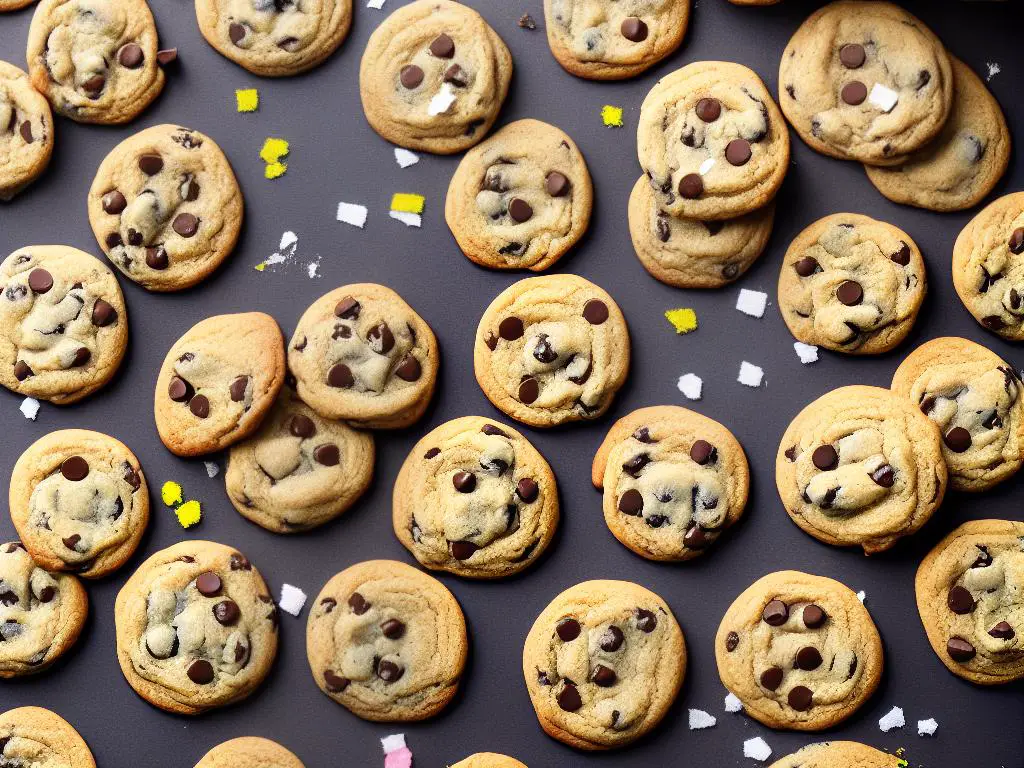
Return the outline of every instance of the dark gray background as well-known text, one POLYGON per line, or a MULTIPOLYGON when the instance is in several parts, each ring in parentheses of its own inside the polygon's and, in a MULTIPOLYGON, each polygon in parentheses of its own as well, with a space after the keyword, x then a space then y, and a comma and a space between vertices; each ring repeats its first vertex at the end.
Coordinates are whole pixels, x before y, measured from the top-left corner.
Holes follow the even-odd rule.
MULTIPOLYGON (((926 528, 888 553, 871 558, 819 544, 789 522, 774 489, 773 464, 778 440, 791 418, 809 401, 836 386, 858 383, 885 385, 904 354, 925 339, 955 333, 980 341, 1020 367, 1020 351, 977 326, 954 294, 949 272, 952 243, 971 213, 941 215, 892 205, 870 186, 860 166, 819 157, 793 136, 793 163, 779 199, 776 230, 765 255, 737 285, 714 292, 678 291, 650 279, 632 253, 626 222, 626 198, 638 175, 634 131, 642 98, 659 77, 691 61, 726 59, 755 68, 775 93, 779 56, 789 36, 816 4, 789 0, 774 8, 736 8, 721 0, 698 0, 682 49, 640 78, 620 84, 581 81, 560 70, 546 44, 540 0, 472 0, 511 48, 517 69, 501 121, 533 116, 563 127, 581 146, 595 179, 596 201, 589 234, 555 269, 583 274, 609 290, 630 321, 634 354, 630 378, 609 415, 595 423, 526 433, 553 465, 562 493, 563 523, 550 552, 525 576, 494 584, 441 576, 465 608, 472 650, 461 692, 445 713, 427 723, 384 725, 362 722, 318 692, 306 664, 305 619, 282 615, 280 654, 268 680, 249 701, 193 720, 164 714, 139 699, 122 679, 114 653, 112 609, 116 591, 143 557, 180 539, 207 538, 237 546, 257 564, 277 595, 282 581, 302 587, 312 598, 332 574, 370 556, 412 561, 391 531, 390 492, 398 467, 417 438, 442 421, 466 414, 497 415, 472 377, 472 339, 479 317, 494 295, 522 276, 478 269, 461 255, 443 222, 443 196, 458 159, 423 156, 418 166, 399 170, 390 147, 367 127, 358 100, 357 66, 368 35, 401 0, 388 0, 384 12, 357 5, 351 37, 324 66, 299 79, 260 80, 219 56, 200 38, 190 0, 156 0, 153 4, 163 46, 178 46, 181 59, 160 99, 133 125, 112 129, 58 121, 54 162, 41 180, 0 212, 0 256, 26 244, 66 243, 100 255, 87 222, 85 196, 98 163, 119 140, 148 125, 173 121, 207 132, 225 148, 244 189, 247 221, 237 251, 213 278, 182 294, 151 294, 121 279, 129 309, 131 345, 118 377, 97 395, 67 410, 44 404, 36 423, 21 418, 17 395, 0 391, 4 427, 0 461, 5 483, 19 454, 36 438, 57 428, 86 427, 114 434, 138 453, 155 497, 152 523, 139 552, 121 572, 88 586, 93 609, 83 636, 66 661, 36 679, 0 683, 0 707, 36 704, 59 711, 83 734, 103 767, 190 768, 208 748, 231 737, 258 733, 295 749, 309 767, 382 765, 379 737, 404 730, 419 768, 448 765, 477 750, 501 751, 538 766, 754 765, 742 756, 742 740, 760 735, 772 746, 775 758, 822 738, 856 739, 890 751, 904 745, 912 765, 1020 767, 1024 742, 1022 685, 979 688, 948 674, 927 644, 915 607, 912 576, 923 554, 960 521, 988 516, 1021 519, 1018 478, 976 498, 951 494, 926 528), (372 491, 341 519, 307 535, 276 536, 243 520, 225 498, 222 475, 208 480, 202 462, 178 460, 161 446, 152 423, 152 390, 161 359, 178 335, 207 315, 256 309, 272 313, 288 336, 304 307, 331 288, 354 281, 379 281, 399 291, 436 330, 444 360, 434 404, 416 428, 378 435, 378 470, 372 491), (537 724, 520 675, 522 642, 535 616, 562 589, 589 578, 625 578, 652 588, 670 603, 686 633, 691 664, 681 696, 655 734, 613 755, 582 755, 544 736, 537 724), (741 714, 725 714, 712 641, 724 609, 753 579, 782 568, 805 569, 863 590, 886 645, 887 671, 878 693, 847 723, 821 736, 770 731, 741 714), (679 566, 645 561, 626 550, 608 533, 588 474, 592 455, 612 420, 642 405, 685 404, 728 425, 746 446, 754 482, 745 518, 707 557, 679 566), (931 289, 915 329, 898 352, 869 360, 825 354, 815 365, 801 366, 774 302, 780 257, 795 234, 816 218, 843 210, 863 213, 894 223, 912 234, 927 258, 931 289), (206 510, 202 524, 185 533, 158 499, 159 487, 176 478, 206 510), (391 193, 420 192, 428 198, 423 229, 408 229, 386 216, 391 193), (286 137, 293 146, 286 177, 264 180, 258 148, 267 135, 286 137), (297 262, 259 273, 252 267, 275 251, 286 228, 299 235, 297 262), (768 291, 772 303, 763 319, 749 318, 733 309, 739 287, 768 291), (678 338, 661 316, 665 308, 694 306, 702 327, 678 338), (334 221, 338 200, 366 203, 371 213, 364 231, 334 221), (675 388, 678 375, 693 371, 705 379, 704 400, 690 405, 675 388), (236 115, 233 90, 258 86, 262 105, 257 115, 236 115), (763 366, 767 383, 756 391, 735 382, 742 359, 763 366), (882 735, 876 721, 895 704, 905 709, 908 727, 882 735), (690 732, 686 708, 703 708, 720 718, 714 730, 690 732), (603 128, 599 113, 603 103, 625 108, 625 128, 603 128), (915 721, 931 716, 940 722, 936 739, 918 738, 915 721), (527 32, 515 23, 527 10, 541 27, 527 32), (318 256, 321 276, 311 281, 304 265, 318 256)), ((1004 68, 990 83, 1014 129, 1024 125, 1018 80, 1023 58, 1015 3, 951 2, 911 4, 956 54, 983 74, 989 60, 1004 68)), ((23 66, 30 10, 0 17, 0 57, 23 66)), ((1016 156, 997 194, 1020 188, 1024 177, 1016 156)), ((14 536, 5 515, 0 540, 14 536)))

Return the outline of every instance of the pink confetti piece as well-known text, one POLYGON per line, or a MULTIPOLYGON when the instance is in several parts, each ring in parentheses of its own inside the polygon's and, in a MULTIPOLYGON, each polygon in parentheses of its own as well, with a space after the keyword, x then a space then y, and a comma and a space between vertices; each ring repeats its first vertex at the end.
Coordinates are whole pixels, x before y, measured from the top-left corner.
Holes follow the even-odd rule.
POLYGON ((385 754, 384 768, 411 768, 413 763, 413 755, 411 751, 407 746, 402 748, 385 754))

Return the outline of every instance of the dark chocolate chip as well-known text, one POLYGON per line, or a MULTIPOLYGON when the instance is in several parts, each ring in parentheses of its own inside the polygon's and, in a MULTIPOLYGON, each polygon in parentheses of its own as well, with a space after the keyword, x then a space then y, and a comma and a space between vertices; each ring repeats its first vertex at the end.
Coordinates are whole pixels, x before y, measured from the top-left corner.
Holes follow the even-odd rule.
POLYGON ((772 626, 780 626, 786 623, 789 616, 788 606, 782 600, 776 599, 771 599, 765 606, 762 612, 762 619, 768 624, 772 626))
POLYGON ((904 266, 908 265, 910 260, 911 252, 909 244, 901 241, 901 248, 890 256, 890 260, 897 264, 904 266))
POLYGON ((213 609, 214 616, 217 622, 224 626, 231 626, 237 623, 241 615, 241 611, 238 605, 232 600, 223 600, 215 605, 213 609))
POLYGON ((716 462, 717 456, 717 450, 712 444, 702 439, 698 439, 692 445, 689 452, 690 458, 699 465, 703 465, 716 462))
POLYGON ((836 292, 836 296, 841 303, 847 306, 855 306, 860 304, 863 299, 863 290, 861 285, 857 281, 847 280, 840 284, 836 292))
POLYGON ((198 230, 199 224, 199 219, 194 215, 190 213, 180 213, 174 219, 172 223, 172 229, 182 237, 189 238, 195 235, 198 230))
POLYGON ((145 251, 145 261, 146 265, 155 270, 162 270, 167 268, 169 264, 169 258, 166 249, 160 245, 155 247, 147 247, 145 251))
POLYGON ((843 86, 841 93, 841 98, 846 104, 856 106, 864 102, 867 97, 867 88, 864 83, 857 81, 853 81, 843 86))
POLYGON ((135 43, 129 43, 122 47, 118 53, 118 62, 127 69, 136 69, 142 65, 145 59, 142 47, 135 43))
POLYGON ((353 297, 348 296, 341 299, 336 305, 334 311, 335 316, 344 319, 357 319, 361 310, 361 304, 353 297))
POLYGON ((330 386, 340 388, 348 388, 354 385, 354 377, 349 367, 343 363, 338 363, 331 368, 328 373, 327 382, 330 386))
POLYGON ((546 189, 549 195, 553 197, 562 197, 567 195, 571 188, 571 183, 568 177, 564 174, 558 171, 551 171, 546 175, 545 182, 546 189))
POLYGON ((975 647, 969 642, 963 638, 954 636, 949 639, 947 643, 947 653, 954 661, 961 662, 966 662, 972 659, 976 653, 975 647))
POLYGON ((639 516, 642 512, 644 504, 642 494, 637 489, 629 489, 622 494, 618 503, 618 510, 624 514, 632 516, 639 516))
POLYGON ((98 327, 104 327, 111 324, 117 320, 117 312, 111 304, 102 299, 97 299, 94 305, 92 315, 92 324, 98 327))
POLYGON ((331 444, 326 444, 318 446, 314 451, 313 454, 315 460, 322 465, 327 466, 335 466, 339 464, 340 458, 340 452, 338 446, 331 444))
POLYGON ((527 221, 533 216, 533 209, 526 201, 520 198, 514 198, 509 202, 508 209, 509 214, 514 221, 518 223, 522 223, 527 221))
POLYGON ((450 542, 452 556, 457 560, 463 561, 468 559, 481 548, 473 542, 462 540, 450 542))
POLYGON ((970 432, 966 429, 962 427, 954 427, 945 434, 943 439, 946 446, 952 451, 956 453, 963 453, 971 447, 972 443, 972 438, 970 432))
POLYGON ((581 626, 577 620, 573 618, 563 618, 556 624, 556 632, 559 638, 564 642, 569 642, 576 639, 581 634, 581 626))
POLYGON ((235 378, 232 382, 229 388, 230 399, 234 402, 240 402, 244 401, 246 390, 250 381, 250 377, 246 375, 242 375, 235 378))
POLYGON ((895 481, 895 472, 892 466, 884 463, 870 474, 871 479, 878 485, 885 488, 891 488, 895 481))
POLYGON ((193 415, 200 419, 204 419, 208 417, 210 412, 210 404, 208 398, 204 395, 199 394, 193 397, 189 402, 189 408, 193 415))
POLYGON ((855 69, 859 68, 864 64, 866 57, 866 52, 862 45, 853 43, 844 45, 840 48, 839 55, 840 60, 844 67, 851 69, 855 69))
POLYGON ((1015 637, 1015 632, 1011 625, 1005 621, 1001 621, 988 631, 988 634, 996 639, 1009 640, 1015 637))
POLYGON ((179 402, 187 402, 192 399, 194 392, 193 388, 189 383, 180 377, 174 376, 169 383, 168 388, 168 396, 172 401, 179 402))
POLYGON ((139 157, 138 162, 139 169, 148 176, 153 176, 159 173, 163 168, 164 164, 162 158, 159 154, 144 154, 139 157))
POLYGON ((392 639, 398 639, 405 633, 405 624, 397 619, 390 619, 381 624, 381 630, 385 637, 392 639))
POLYGON ((443 33, 432 41, 429 47, 432 54, 439 58, 453 58, 455 51, 455 45, 453 40, 447 33, 443 33))
POLYGON ((815 648, 811 646, 805 646, 798 651, 796 657, 796 666, 800 669, 807 671, 812 671, 818 668, 822 663, 822 658, 820 652, 815 648))
POLYGON ((608 667, 598 664, 595 668, 591 676, 591 680, 600 687, 611 687, 616 683, 617 679, 616 673, 608 667))
POLYGON ((531 503, 536 500, 539 494, 539 487, 536 481, 531 478, 523 478, 518 481, 516 488, 516 493, 523 502, 527 503, 531 503))
POLYGON ((805 711, 810 708, 812 704, 813 694, 811 690, 804 686, 797 686, 790 690, 787 699, 789 706, 796 711, 805 711))
POLYGON ((295 414, 289 419, 288 426, 289 432, 294 436, 304 439, 311 437, 316 434, 316 427, 312 419, 302 414, 295 414))
POLYGON ((679 183, 678 188, 679 194, 685 199, 696 199, 703 193, 704 189, 703 181, 699 174, 693 173, 684 175, 679 183))
POLYGON ((323 677, 327 690, 332 693, 341 693, 347 688, 351 681, 349 679, 339 675, 328 669, 324 671, 323 677))
POLYGON ((474 491, 476 487, 476 476, 471 472, 461 471, 455 473, 452 478, 452 483, 456 490, 462 493, 470 493, 474 491))
POLYGON ((403 87, 410 90, 418 87, 422 82, 424 78, 424 72, 419 66, 413 65, 407 65, 402 67, 400 74, 400 81, 403 87))
POLYGON ((760 677, 760 682, 763 687, 771 691, 775 691, 781 684, 783 680, 784 674, 783 670, 779 667, 771 667, 763 672, 760 677))
POLYGON ((67 458, 61 463, 60 470, 63 477, 70 481, 80 481, 89 475, 89 466, 87 461, 81 456, 75 455, 67 458))
POLYGON ((739 635, 734 631, 730 631, 726 637, 725 645, 728 652, 733 652, 738 647, 739 641, 739 635))
POLYGON ((203 596, 210 597, 219 594, 223 586, 222 581, 216 573, 208 571, 199 575, 196 579, 196 588, 203 596))
POLYGON ((725 151, 726 160, 733 166, 743 166, 749 161, 752 155, 750 143, 744 139, 740 138, 730 141, 727 145, 725 151))
POLYGON ((515 340, 522 337, 524 332, 524 328, 522 320, 516 316, 511 316, 502 320, 498 327, 498 332, 500 337, 508 341, 515 340))
POLYGON ((610 625, 600 637, 599 644, 602 650, 609 653, 617 651, 622 645, 624 641, 624 634, 620 628, 614 625, 610 625))
POLYGON ((812 462, 815 467, 822 471, 829 471, 834 469, 838 466, 839 458, 838 454, 832 445, 822 445, 815 449, 812 455, 812 462))
POLYGON ((214 675, 214 670, 210 662, 204 659, 199 659, 192 662, 187 671, 188 676, 195 684, 203 685, 212 682, 214 675))
POLYGON ((519 400, 523 403, 528 405, 534 403, 539 396, 539 384, 536 378, 532 377, 527 377, 520 382, 518 393, 519 400))
POLYGON ((621 22, 620 31, 623 37, 633 42, 643 42, 648 36, 649 32, 647 24, 637 17, 628 17, 621 22))
POLYGON ((603 301, 596 299, 591 299, 585 304, 582 315, 591 325, 601 325, 609 318, 609 311, 607 306, 603 301))
POLYGON ((947 605, 950 611, 959 615, 964 615, 972 613, 975 609, 976 603, 970 591, 959 585, 955 585, 949 591, 947 597, 947 605))
POLYGON ((576 686, 567 682, 557 696, 557 702, 562 710, 570 712, 574 712, 582 707, 582 700, 576 686))
POLYGON ((642 631, 646 633, 652 633, 657 625, 657 617, 652 611, 645 609, 637 609, 637 627, 642 631))
POLYGON ((119 190, 113 190, 103 195, 101 201, 102 207, 105 212, 112 215, 120 214, 127 206, 127 201, 124 195, 119 190))
POLYGON ((40 268, 36 268, 31 271, 28 278, 28 284, 31 290, 37 294, 46 294, 53 286, 53 280, 52 276, 47 270, 40 268))

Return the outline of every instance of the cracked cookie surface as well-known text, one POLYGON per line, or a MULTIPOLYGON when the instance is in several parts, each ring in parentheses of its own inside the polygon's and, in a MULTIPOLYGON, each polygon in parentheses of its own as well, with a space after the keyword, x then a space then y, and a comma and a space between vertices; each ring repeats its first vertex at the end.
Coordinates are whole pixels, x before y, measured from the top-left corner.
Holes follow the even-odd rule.
POLYGON ((73 646, 79 637, 88 614, 88 597, 76 576, 46 571, 35 562, 20 542, 0 543, 0 679, 34 674, 45 670, 73 646))
POLYGON ((851 716, 872 694, 879 684, 883 667, 883 651, 880 636, 867 610, 849 588, 834 580, 795 571, 781 571, 764 576, 745 590, 731 605, 720 623, 715 642, 718 672, 724 686, 742 701, 746 713, 768 727, 815 732, 832 726, 851 716))
POLYGON ((440 712, 456 693, 466 660, 468 642, 464 617, 456 599, 440 582, 410 566, 396 561, 374 560, 353 565, 330 579, 317 597, 309 613, 306 636, 308 661, 317 685, 329 697, 363 719, 383 722, 424 720, 440 712))
POLYGON ((1001 108, 980 78, 962 61, 950 55, 954 79, 954 99, 952 111, 940 134, 923 148, 907 156, 903 162, 894 166, 864 166, 870 182, 886 197, 896 202, 937 211, 965 210, 977 204, 991 191, 1007 169, 1011 146, 1011 136, 1001 108))
POLYGON ((939 134, 950 113, 953 101, 953 74, 949 58, 941 41, 917 18, 889 2, 839 0, 816 11, 800 26, 785 48, 779 70, 780 105, 790 123, 808 146, 825 155, 870 164, 886 165, 901 162, 904 156, 921 148, 939 134))
POLYGON ((476 753, 454 764, 451 768, 527 768, 527 766, 516 759, 503 755, 495 753, 476 753))
POLYGON ((1017 341, 1024 339, 1024 192, 1017 192, 998 198, 983 209, 961 231, 954 244, 952 266, 954 287, 966 308, 981 325, 1007 339, 1017 341))
POLYGON ((365 283, 339 287, 316 300, 301 317, 288 347, 288 368, 296 378, 299 397, 325 418, 342 419, 357 427, 383 429, 401 428, 411 425, 422 416, 434 392, 439 364, 439 350, 432 329, 397 293, 382 285, 365 283))
POLYGON ((182 541, 151 556, 131 576, 117 595, 114 617, 119 665, 130 686, 146 701, 169 712, 192 715, 236 702, 251 694, 265 678, 276 656, 278 639, 278 611, 259 572, 245 556, 233 548, 208 541, 182 541))
POLYGON ((0 384, 17 393, 63 405, 81 400, 107 383, 118 369, 125 352, 128 336, 126 310, 121 290, 112 272, 99 260, 69 245, 24 246, 0 263, 0 354, 6 363, 0 367, 0 384))
POLYGON ((537 120, 525 119, 507 125, 464 156, 450 182, 445 203, 445 218, 463 253, 478 265, 499 269, 526 269, 541 271, 557 262, 582 236, 590 220, 593 193, 591 179, 584 158, 571 138, 556 127, 537 120))
POLYGON ((849 354, 878 354, 896 347, 911 330, 927 291, 927 279, 922 254, 910 236, 892 225, 857 214, 842 213, 827 216, 811 224, 794 239, 783 258, 778 285, 779 308, 793 337, 802 342, 849 354))
POLYGON ((52 571, 70 571, 86 578, 97 578, 118 570, 135 551, 149 522, 149 497, 145 477, 137 458, 122 442, 102 433, 77 429, 54 431, 33 443, 19 458, 12 472, 9 497, 11 517, 22 543, 40 565, 52 571))
POLYGON ((195 285, 213 272, 234 249, 242 225, 244 206, 241 192, 229 162, 215 142, 203 134, 181 126, 165 124, 146 129, 119 143, 101 163, 90 189, 88 199, 89 220, 97 241, 110 261, 130 279, 153 291, 176 291, 195 285))
POLYGON ((987 685, 1007 683, 1024 677, 1024 654, 1017 631, 1024 627, 1024 523, 1004 520, 978 520, 965 523, 942 540, 924 559, 918 569, 915 584, 917 606, 931 646, 944 665, 957 676, 978 684, 987 685))
POLYGON ((194 768, 304 768, 303 764, 296 755, 278 743, 261 737, 239 737, 219 744, 204 755, 194 768))
POLYGON ((483 314, 475 336, 474 363, 475 377, 487 397, 496 407, 518 421, 536 427, 548 427, 571 421, 597 418, 607 410, 628 374, 630 355, 629 333, 621 310, 603 289, 578 276, 566 274, 528 278, 517 282, 498 295, 483 314))
POLYGON ((776 460, 776 485, 786 511, 799 527, 820 541, 839 546, 860 545, 868 555, 892 547, 899 538, 916 532, 941 504, 947 485, 947 470, 938 427, 912 402, 884 388, 855 385, 832 390, 805 407, 788 426, 779 447, 776 460))
POLYGON ((659 205, 672 216, 705 220, 731 219, 756 210, 773 199, 788 169, 790 148, 788 130, 775 102, 757 74, 742 65, 726 62, 707 61, 692 63, 660 79, 647 95, 642 103, 637 133, 637 147, 640 164, 651 185, 659 205))
POLYGON ((158 37, 151 10, 145 0, 41 0, 36 9, 29 30, 27 56, 30 76, 36 89, 47 97, 55 111, 75 121, 87 123, 118 124, 132 120, 158 96, 164 85, 164 74, 157 61, 158 37))
POLYGON ((352 0, 196 0, 196 14, 200 31, 209 44, 222 55, 257 75, 270 76, 289 76, 308 70, 320 64, 334 52, 347 36, 352 21, 352 0))
POLYGON ((521 434, 506 425, 481 417, 467 416, 444 423, 420 440, 406 459, 395 483, 393 498, 393 524, 396 537, 425 567, 473 578, 501 578, 527 569, 543 554, 554 535, 559 519, 559 504, 555 478, 546 460, 521 434))
POLYGON ((744 451, 730 431, 721 424, 687 409, 674 406, 656 406, 640 409, 618 420, 611 428, 597 452, 592 465, 592 482, 603 494, 604 520, 618 541, 636 553, 651 560, 681 561, 699 556, 718 539, 722 532, 741 518, 749 492, 749 468, 744 451))
POLYGON ((579 77, 598 80, 617 80, 635 76, 662 60, 678 48, 685 36, 690 12, 690 0, 544 0, 544 12, 548 43, 555 58, 565 70, 579 77))
POLYGON ((753 212, 733 219, 713 221, 677 218, 664 210, 646 176, 641 176, 633 187, 628 204, 629 231, 636 255, 647 272, 663 283, 680 288, 717 288, 732 282, 745 273, 764 251, 773 228, 775 204, 771 202, 753 212))
POLYGON ((840 765, 849 768, 900 768, 902 761, 896 756, 856 742, 840 741, 832 741, 808 745, 772 764, 769 768, 835 768, 840 765))
POLYGON ((165 357, 157 379, 154 398, 155 420, 160 439, 168 449, 179 456, 196 456, 222 449, 254 433, 278 395, 285 377, 285 356, 281 332, 273 318, 262 312, 214 316, 200 321, 175 342, 165 357))
POLYGON ((892 390, 915 404, 938 425, 943 439, 942 448, 952 488, 963 491, 983 491, 1007 479, 1017 472, 1024 461, 1024 390, 1019 371, 986 348, 966 339, 946 337, 931 340, 914 350, 897 368, 892 381, 892 390))
POLYGON ((550 736, 578 749, 601 750, 625 746, 650 731, 660 722, 677 695, 685 675, 687 659, 684 636, 668 605, 653 592, 627 581, 597 580, 580 583, 559 594, 539 615, 526 638, 523 654, 523 671, 529 696, 543 730, 550 736))
POLYGON ((417 0, 393 12, 370 36, 360 64, 359 87, 364 113, 372 128, 387 141, 412 149, 442 154, 458 153, 478 143, 491 130, 507 94, 513 68, 511 53, 498 35, 475 10, 452 0, 417 0))
POLYGON ((228 496, 238 512, 254 523, 276 533, 291 533, 310 529, 323 524, 345 512, 367 490, 373 475, 375 457, 374 440, 371 433, 358 431, 340 422, 323 418, 299 400, 290 387, 285 386, 274 405, 255 434, 231 447, 225 474, 225 483, 228 496))
POLYGON ((0 714, 0 763, 18 768, 25 766, 30 768, 96 768, 96 763, 85 741, 69 723, 52 711, 37 707, 29 706, 9 710, 0 714))
POLYGON ((10 200, 43 173, 49 162, 53 148, 53 121, 49 103, 32 85, 27 74, 13 65, 0 60, 0 201, 10 200))

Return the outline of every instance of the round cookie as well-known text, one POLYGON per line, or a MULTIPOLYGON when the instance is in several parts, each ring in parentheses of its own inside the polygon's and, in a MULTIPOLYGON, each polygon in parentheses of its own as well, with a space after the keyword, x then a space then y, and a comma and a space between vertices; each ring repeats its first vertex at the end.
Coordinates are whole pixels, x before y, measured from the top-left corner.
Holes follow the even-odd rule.
POLYGON ((439 364, 439 352, 435 336, 429 326, 397 293, 382 285, 364 283, 339 287, 316 300, 301 317, 288 348, 288 368, 296 378, 299 397, 324 418, 344 420, 357 427, 380 429, 403 428, 415 423, 423 414, 434 392, 439 364))
POLYGON ((878 354, 896 347, 911 330, 927 291, 927 279, 922 254, 910 236, 894 226, 858 214, 842 213, 824 217, 809 225, 791 243, 782 261, 778 285, 779 309, 791 333, 798 341, 849 354, 878 354))
POLYGON ((36 441, 17 460, 11 475, 9 498, 11 517, 22 543, 37 563, 50 570, 74 572, 85 578, 97 578, 118 570, 135 551, 149 522, 149 496, 144 474, 137 458, 123 443, 102 433, 77 429, 68 429, 49 433, 36 441))
POLYGON ((647 177, 642 175, 634 186, 629 199, 628 210, 629 230, 636 255, 647 272, 665 284, 682 288, 718 288, 735 280, 747 271, 764 250, 772 231, 775 211, 774 201, 744 216, 722 221, 703 221, 674 217, 663 209, 647 177))
POLYGON ((555 58, 565 70, 576 76, 596 80, 620 80, 638 75, 674 52, 683 40, 689 20, 691 0, 544 0, 544 12, 548 43, 555 58))
POLYGON ((892 390, 915 404, 937 424, 943 437, 943 454, 952 488, 961 491, 983 491, 1009 478, 1019 470, 1024 460, 1024 401, 1020 373, 990 350, 966 339, 946 337, 931 340, 919 347, 900 364, 893 377, 892 390))
POLYGON ((29 706, 8 710, 0 715, 0 763, 13 766, 44 766, 48 768, 96 768, 96 763, 85 741, 69 723, 52 711, 38 707, 29 706))
POLYGON ((194 768, 304 768, 303 764, 296 755, 276 742, 260 737, 240 737, 222 743, 207 752, 194 768))
POLYGON ((838 0, 814 12, 796 31, 784 50, 779 70, 780 106, 800 137, 814 150, 833 157, 875 165, 897 164, 938 135, 952 110, 954 80, 950 59, 941 41, 920 20, 894 4, 869 0, 838 0))
POLYGON ((808 534, 826 543, 839 546, 861 545, 867 555, 891 548, 897 540, 918 530, 941 504, 946 488, 947 474, 938 427, 909 400, 883 388, 855 385, 832 390, 805 407, 790 424, 782 438, 776 457, 776 484, 782 503, 793 521, 808 534))
POLYGON ((679 561, 697 557, 742 516, 749 492, 749 466, 741 445, 726 427, 702 415, 678 406, 655 406, 637 410, 615 422, 596 453, 592 467, 592 482, 602 492, 605 523, 619 542, 639 555, 652 560, 679 561))
POLYGON ((167 354, 159 371, 154 396, 154 416, 160 439, 169 450, 180 456, 197 456, 220 450, 254 433, 277 397, 285 377, 285 357, 282 334, 273 318, 259 311, 209 317, 196 324, 175 342, 167 354))
POLYGON ((517 282, 498 295, 483 314, 476 333, 474 353, 474 374, 485 395, 496 407, 518 421, 536 427, 548 427, 572 421, 596 419, 608 409, 628 374, 630 358, 629 332, 620 308, 604 290, 583 278, 569 274, 528 278, 517 282))
POLYGON ((88 614, 88 597, 79 580, 71 575, 48 572, 38 565, 19 542, 0 544, 0 679, 34 674, 45 670, 74 645, 80 634, 88 614))
POLYGON ((489 753, 477 753, 466 758, 451 766, 451 768, 527 768, 527 766, 516 759, 501 754, 489 753))
POLYGON ((742 701, 745 712, 768 727, 804 731, 816 731, 831 727, 851 716, 872 694, 879 684, 883 667, 883 650, 879 634, 867 610, 849 588, 835 580, 794 571, 780 571, 764 576, 745 590, 729 607, 719 627, 715 643, 718 672, 724 686, 742 701))
POLYGON ((195 285, 214 271, 236 246, 243 219, 243 197, 228 160, 215 142, 204 134, 179 126, 165 124, 150 127, 122 141, 103 160, 92 183, 88 198, 89 220, 98 243, 111 262, 129 278, 152 291, 176 291, 195 285))
POLYGON ((374 438, 370 433, 354 430, 341 422, 325 419, 307 406, 286 386, 255 434, 231 447, 225 472, 225 483, 228 496, 238 512, 251 521, 273 532, 290 533, 312 529, 342 514, 366 491, 372 478, 375 460, 374 438))
POLYGON ((926 146, 910 155, 901 164, 893 166, 864 166, 868 179, 886 197, 895 202, 938 211, 956 211, 973 207, 991 191, 1007 169, 1011 145, 1011 136, 1003 113, 998 103, 979 77, 962 61, 950 55, 954 79, 954 99, 952 111, 940 134, 926 146))
POLYGON ((660 79, 642 102, 637 134, 637 147, 640 164, 651 185, 659 206, 671 216, 703 220, 729 220, 761 208, 773 199, 784 178, 789 164, 790 145, 787 125, 765 86, 756 73, 742 65, 726 62, 708 61, 692 63, 660 79))
POLYGON ((196 0, 196 14, 200 31, 209 44, 222 55, 257 75, 277 77, 298 74, 319 65, 333 53, 347 36, 352 20, 352 0, 196 0))
MULTIPOLYGON (((8 201, 43 173, 50 160, 54 144, 53 121, 49 103, 32 85, 27 74, 13 65, 0 60, 0 201, 8 201)), ((0 1, 0 11, 4 10, 0 1)))
POLYGON ((501 423, 481 417, 467 416, 441 424, 418 442, 404 462, 395 483, 393 497, 393 523, 396 536, 423 566, 472 578, 501 578, 527 569, 543 554, 553 537, 559 521, 559 502, 555 478, 546 460, 520 433, 501 423))
POLYGON ((117 124, 129 122, 142 112, 162 91, 165 78, 158 61, 158 37, 153 17, 146 0, 40 0, 29 28, 27 51, 28 70, 34 87, 47 97, 55 111, 75 121, 86 123, 117 124))
POLYGON ((498 35, 475 10, 452 0, 417 0, 396 10, 371 34, 360 64, 359 82, 362 105, 370 126, 387 141, 412 149, 441 154, 459 153, 479 142, 491 128, 506 97, 513 68, 511 53, 498 35))
POLYGON ((983 209, 961 231, 954 244, 952 266, 954 287, 967 309, 981 325, 1007 339, 1017 341, 1024 339, 1024 245, 1024 192, 1017 192, 998 198, 983 209))
POLYGON ((99 260, 73 247, 60 245, 22 247, 0 263, 0 358, 11 362, 0 367, 0 384, 21 395, 65 405, 79 401, 106 384, 118 369, 124 355, 128 338, 126 309, 120 287, 112 272, 99 260))
POLYGON ((441 711, 456 693, 466 660, 468 642, 464 617, 456 599, 440 582, 410 566, 397 561, 375 560, 355 564, 331 578, 317 597, 309 613, 306 636, 308 660, 316 683, 329 697, 366 721, 405 722, 427 719, 441 711))
POLYGON ((975 520, 963 524, 940 542, 924 559, 918 569, 915 584, 918 610, 932 648, 949 670, 961 678, 982 685, 1004 684, 1024 677, 1024 652, 1015 632, 1024 626, 1024 523, 1004 520, 975 520))
POLYGON ((654 593, 629 581, 597 580, 580 583, 562 592, 541 612, 526 638, 523 654, 523 669, 526 686, 542 729, 551 737, 581 750, 601 750, 626 746, 657 726, 678 694, 685 675, 687 660, 684 636, 668 605, 654 593))
POLYGON ((165 711, 193 715, 240 701, 253 692, 267 675, 276 655, 278 639, 278 613, 263 578, 247 558, 233 548, 207 541, 182 541, 152 555, 131 576, 117 595, 114 617, 119 665, 128 683, 143 699, 165 711))
POLYGON ((856 742, 840 741, 834 741, 808 745, 772 764, 769 768, 836 768, 840 766, 856 766, 856 768, 899 768, 904 763, 896 756, 856 742))
POLYGON ((525 119, 507 125, 464 156, 450 182, 445 203, 445 217, 450 230, 467 258, 482 266, 498 269, 526 269, 541 271, 553 265, 581 238, 589 223, 592 207, 592 183, 584 158, 571 138, 556 127, 537 120, 525 119))

